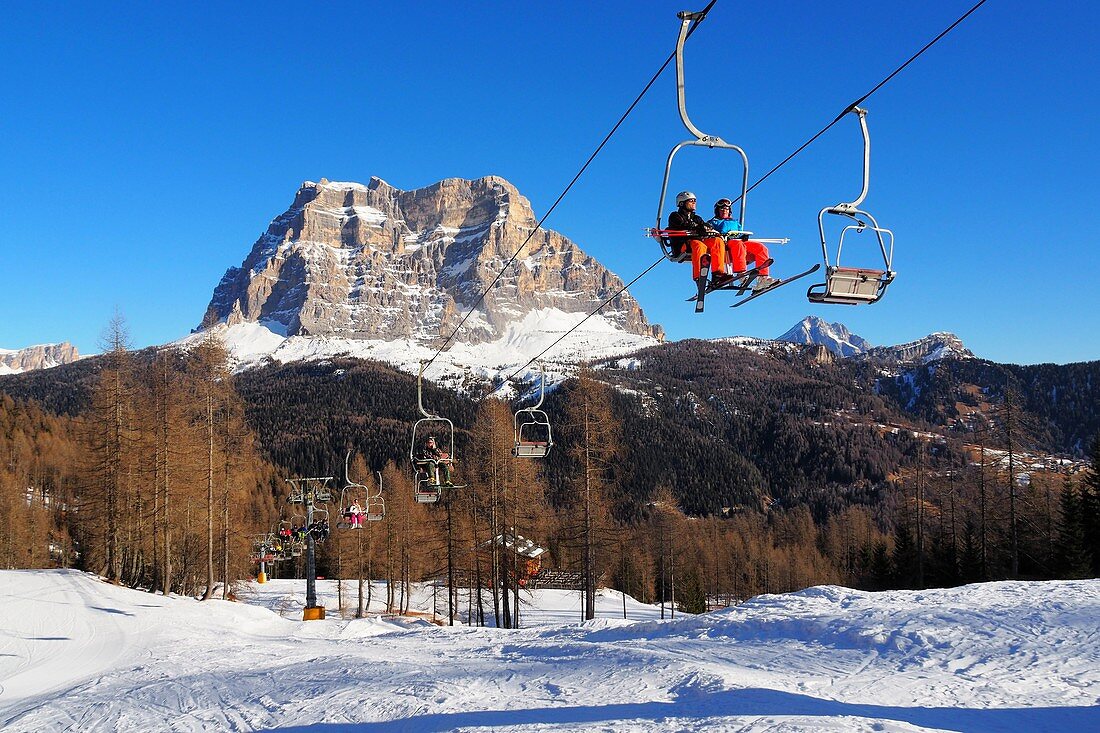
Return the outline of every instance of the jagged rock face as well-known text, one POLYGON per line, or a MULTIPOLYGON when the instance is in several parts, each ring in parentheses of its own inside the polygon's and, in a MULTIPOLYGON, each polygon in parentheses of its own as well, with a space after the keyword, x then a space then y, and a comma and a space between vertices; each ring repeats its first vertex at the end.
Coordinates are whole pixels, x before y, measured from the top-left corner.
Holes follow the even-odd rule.
POLYGON ((77 349, 67 342, 56 344, 37 345, 18 350, 8 350, 0 349, 0 373, 16 373, 48 368, 76 361, 79 357, 77 349))
MULTIPOLYGON (((529 203, 509 182, 495 176, 476 180, 448 179, 419 190, 401 191, 374 177, 367 186, 355 183, 305 182, 290 209, 272 222, 239 269, 231 268, 216 287, 203 326, 222 320, 231 325, 245 321, 280 324, 286 335, 326 335, 365 339, 412 339, 429 342, 450 334, 506 262, 530 234, 537 222, 529 203)), ((552 231, 540 229, 467 321, 457 337, 468 344, 490 341, 500 336, 503 326, 536 309, 556 308, 569 313, 588 312, 622 286, 621 280, 565 237, 552 231)), ((600 312, 627 332, 663 338, 661 327, 649 324, 636 301, 624 292, 600 312)))
POLYGON ((816 316, 809 316, 778 338, 778 340, 802 344, 817 344, 825 347, 838 356, 847 357, 863 353, 871 348, 871 344, 864 339, 852 333, 841 323, 828 323, 816 316))
POLYGON ((970 359, 975 358, 974 354, 964 346, 961 340, 953 334, 945 332, 939 332, 910 343, 887 347, 875 347, 866 352, 865 357, 884 364, 901 364, 928 363, 948 358, 970 359))

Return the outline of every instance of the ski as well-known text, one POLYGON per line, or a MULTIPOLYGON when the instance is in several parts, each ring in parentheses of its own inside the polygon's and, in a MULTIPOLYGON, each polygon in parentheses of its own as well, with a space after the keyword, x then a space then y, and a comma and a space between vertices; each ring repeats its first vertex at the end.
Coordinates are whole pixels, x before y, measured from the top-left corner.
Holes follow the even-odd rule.
POLYGON ((689 299, 688 302, 695 301, 695 313, 700 313, 704 311, 704 303, 707 292, 709 292, 707 280, 707 276, 703 275, 695 280, 697 287, 697 295, 689 299))
POLYGON ((729 307, 737 307, 743 305, 759 296, 763 295, 787 284, 816 272, 822 266, 816 263, 812 268, 784 279, 778 280, 765 289, 755 292, 733 304, 729 307))
MULTIPOLYGON (((769 258, 766 262, 757 267, 751 268, 740 273, 735 274, 733 278, 719 286, 713 287, 708 284, 702 294, 704 296, 714 291, 729 290, 743 292, 745 285, 753 280, 759 274, 759 270, 763 267, 770 266, 775 261, 769 258)), ((695 302, 701 296, 697 295, 687 299, 687 302, 695 302)))

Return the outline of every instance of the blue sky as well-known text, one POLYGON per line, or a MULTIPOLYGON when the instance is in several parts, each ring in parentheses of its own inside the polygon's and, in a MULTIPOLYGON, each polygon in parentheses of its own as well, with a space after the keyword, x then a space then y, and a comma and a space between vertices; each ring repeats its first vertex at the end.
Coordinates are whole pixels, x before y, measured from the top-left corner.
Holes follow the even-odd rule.
MULTIPOLYGON (((0 205, 0 348, 68 340, 92 354, 116 308, 126 317, 135 347, 177 340, 197 324, 224 269, 239 264, 270 220, 286 209, 303 180, 366 180, 374 174, 405 190, 450 177, 504 176, 543 214, 675 45, 678 10, 695 7, 679 2, 622 0, 602 3, 246 3, 241 6, 6 2, 0 34, 0 171, 8 187, 0 205)), ((809 313, 844 324, 876 345, 905 342, 939 330, 955 332, 977 355, 1006 363, 1069 362, 1100 359, 1100 335, 1095 316, 1100 272, 1091 222, 1100 192, 1096 42, 1100 5, 1084 0, 1040 4, 1011 0, 992 0, 865 103, 873 144, 871 189, 864 206, 897 234, 896 281, 883 302, 861 307, 811 305, 796 284, 733 311, 715 297, 698 317, 684 300, 693 291, 687 266, 664 264, 632 288, 650 320, 664 325, 671 339, 736 335, 776 337, 809 313)), ((696 126, 746 149, 754 181, 974 4, 964 2, 719 2, 687 47, 688 107, 696 126)), ((640 233, 654 221, 665 159, 672 145, 689 137, 678 119, 671 66, 545 225, 570 237, 628 282, 657 257, 656 245, 640 233)), ((746 221, 759 236, 792 238, 774 251, 778 276, 804 269, 820 259, 815 220, 819 209, 859 193, 861 143, 856 119, 850 116, 749 195, 746 221)), ((735 193, 741 174, 726 152, 686 151, 670 186, 695 190, 705 212, 714 199, 735 193)))

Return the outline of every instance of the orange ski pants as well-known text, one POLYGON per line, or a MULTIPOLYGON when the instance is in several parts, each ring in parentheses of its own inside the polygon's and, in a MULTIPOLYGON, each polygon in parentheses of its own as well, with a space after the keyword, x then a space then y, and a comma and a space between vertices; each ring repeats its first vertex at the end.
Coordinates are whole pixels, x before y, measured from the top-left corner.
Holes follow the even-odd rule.
POLYGON ((688 242, 692 255, 693 277, 695 281, 701 276, 704 265, 703 258, 709 255, 709 265, 712 273, 725 273, 725 248, 721 238, 715 237, 704 240, 693 239, 688 242))
MULTIPOLYGON (((752 260, 755 267, 760 267, 769 257, 769 251, 763 243, 751 240, 729 239, 727 245, 731 265, 735 273, 745 271, 747 267, 747 260, 752 260)), ((765 276, 769 275, 769 267, 761 267, 760 274, 765 276)))

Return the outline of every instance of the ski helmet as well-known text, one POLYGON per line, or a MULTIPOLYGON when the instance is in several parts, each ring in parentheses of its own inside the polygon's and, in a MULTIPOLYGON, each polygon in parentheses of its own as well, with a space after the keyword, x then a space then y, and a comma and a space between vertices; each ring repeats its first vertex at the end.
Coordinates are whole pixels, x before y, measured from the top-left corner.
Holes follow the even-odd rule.
POLYGON ((722 198, 715 202, 714 207, 715 213, 721 208, 732 208, 732 201, 727 198, 722 198))
POLYGON ((678 193, 676 197, 677 206, 681 206, 689 200, 695 200, 696 198, 695 194, 689 191, 683 191, 678 193))

